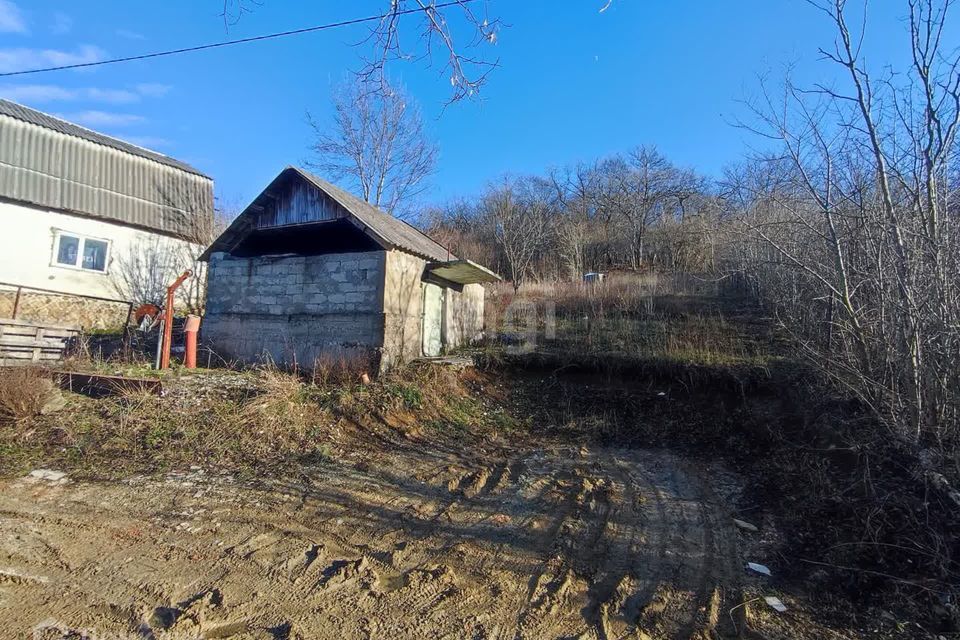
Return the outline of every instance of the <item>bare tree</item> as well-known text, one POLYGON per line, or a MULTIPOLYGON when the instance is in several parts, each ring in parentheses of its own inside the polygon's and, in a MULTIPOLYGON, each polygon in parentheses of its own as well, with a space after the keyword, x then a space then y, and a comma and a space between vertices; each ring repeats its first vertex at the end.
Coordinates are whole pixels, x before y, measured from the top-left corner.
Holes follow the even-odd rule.
POLYGON ((324 126, 308 114, 308 122, 316 134, 311 149, 316 157, 308 166, 336 180, 345 180, 360 192, 363 199, 401 218, 410 216, 410 205, 427 187, 427 179, 436 168, 437 146, 426 135, 418 108, 401 90, 392 88, 382 93, 364 82, 354 82, 341 87, 334 97, 333 126, 324 126))
POLYGON ((435 0, 391 0, 389 11, 371 31, 372 54, 365 58, 359 74, 362 79, 380 84, 388 91, 389 84, 386 80, 386 69, 389 62, 395 60, 418 60, 433 64, 435 51, 440 50, 444 59, 440 74, 448 77, 452 90, 450 102, 476 96, 485 84, 490 72, 498 66, 498 60, 490 55, 490 47, 496 44, 501 20, 488 14, 486 1, 462 0, 440 3, 435 0), (401 18, 406 15, 416 23, 416 27, 409 30, 418 34, 407 41, 406 33, 400 30, 401 18))
POLYGON ((592 168, 580 163, 579 165, 550 171, 548 178, 554 191, 558 214, 555 226, 556 240, 561 261, 568 278, 573 281, 578 281, 586 270, 586 249, 590 235, 592 204, 593 206, 596 175, 592 168))
MULTIPOLYGON (((491 72, 499 66, 499 59, 492 54, 502 26, 500 18, 489 13, 489 0, 390 0, 384 3, 385 9, 361 44, 370 47, 356 75, 388 94, 387 69, 389 63, 415 61, 431 66, 440 58, 439 74, 448 79, 451 86, 450 103, 477 96, 486 83, 491 72)), ((261 0, 223 0, 220 14, 226 28, 236 24, 243 16, 262 4, 261 0)), ((597 0, 600 15, 609 9, 614 0, 597 0)))
POLYGON ((185 260, 182 252, 170 242, 159 236, 151 236, 139 240, 132 244, 128 251, 114 257, 111 267, 112 284, 116 292, 123 298, 136 304, 151 303, 162 306, 167 284, 179 270, 187 268, 190 263, 185 260))
POLYGON ((531 268, 540 251, 548 240, 548 210, 547 205, 530 181, 505 178, 503 183, 491 189, 484 199, 484 205, 490 215, 494 228, 494 235, 504 255, 514 289, 518 290, 530 275, 531 268))
POLYGON ((187 241, 177 240, 155 235, 142 237, 131 245, 126 251, 115 256, 111 265, 112 286, 119 296, 136 304, 151 303, 161 306, 165 303, 166 289, 170 282, 186 269, 194 273, 177 291, 177 305, 191 313, 202 314, 206 298, 206 280, 205 265, 199 261, 200 255, 206 248, 226 227, 235 215, 216 208, 213 216, 196 216, 194 228, 195 235, 187 241))
POLYGON ((491 267, 499 268, 499 259, 495 243, 490 241, 490 225, 482 208, 478 203, 461 197, 449 202, 442 206, 429 209, 422 215, 420 221, 429 235, 461 258, 466 258, 491 267))
POLYGON ((681 171, 653 146, 639 146, 630 151, 626 156, 615 156, 606 160, 599 165, 598 170, 602 184, 600 188, 600 206, 608 216, 622 219, 630 251, 630 265, 635 268, 641 267, 644 261, 645 242, 648 229, 665 215, 672 204, 677 204, 681 196, 697 189, 694 184, 687 185, 682 181, 693 173, 681 171))
POLYGON ((758 158, 755 175, 767 171, 751 197, 742 198, 742 230, 759 245, 741 244, 742 262, 787 329, 822 371, 856 394, 892 427, 918 441, 941 443, 958 435, 946 425, 956 424, 960 380, 954 359, 960 347, 960 269, 957 258, 958 220, 950 199, 956 192, 956 132, 960 115, 960 53, 946 49, 942 36, 951 4, 948 0, 907 0, 911 68, 875 77, 860 56, 865 34, 849 26, 865 24, 845 0, 810 2, 826 16, 836 35, 833 47, 820 50, 825 59, 839 66, 846 80, 840 87, 797 88, 788 80, 781 96, 764 89, 755 107, 756 131, 780 147, 773 155, 758 158))

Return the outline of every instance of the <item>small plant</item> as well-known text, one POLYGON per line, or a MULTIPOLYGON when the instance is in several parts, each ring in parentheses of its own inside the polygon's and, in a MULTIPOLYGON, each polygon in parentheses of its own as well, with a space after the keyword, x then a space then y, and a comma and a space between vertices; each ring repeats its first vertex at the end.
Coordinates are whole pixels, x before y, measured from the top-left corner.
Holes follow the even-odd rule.
POLYGON ((308 464, 322 464, 334 462, 334 458, 331 447, 327 444, 323 444, 307 452, 301 459, 302 462, 308 464))
POLYGON ((408 409, 420 409, 423 403, 423 395, 421 391, 418 387, 408 384, 400 384, 396 383, 387 385, 387 389, 390 394, 402 400, 404 405, 408 409))
POLYGON ((310 381, 314 384, 321 387, 332 385, 353 384, 361 381, 365 374, 369 376, 376 371, 374 359, 369 352, 353 350, 343 350, 335 354, 323 353, 315 360, 310 381))
POLYGON ((51 411, 62 406, 63 400, 59 390, 50 378, 36 369, 25 367, 0 368, 0 419, 18 421, 51 411))

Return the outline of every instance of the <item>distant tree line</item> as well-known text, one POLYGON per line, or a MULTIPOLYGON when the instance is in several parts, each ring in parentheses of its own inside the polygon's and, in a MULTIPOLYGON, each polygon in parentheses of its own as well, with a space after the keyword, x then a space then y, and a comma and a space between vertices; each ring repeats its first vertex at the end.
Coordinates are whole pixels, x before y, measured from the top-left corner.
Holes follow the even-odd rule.
POLYGON ((612 157, 551 170, 544 175, 506 176, 491 185, 475 200, 460 200, 425 212, 423 223, 429 232, 459 255, 492 266, 518 287, 529 280, 560 279, 579 280, 585 272, 662 267, 692 271, 712 270, 716 256, 713 236, 706 231, 717 224, 721 211, 711 185, 695 172, 676 166, 654 147, 642 146, 612 157))

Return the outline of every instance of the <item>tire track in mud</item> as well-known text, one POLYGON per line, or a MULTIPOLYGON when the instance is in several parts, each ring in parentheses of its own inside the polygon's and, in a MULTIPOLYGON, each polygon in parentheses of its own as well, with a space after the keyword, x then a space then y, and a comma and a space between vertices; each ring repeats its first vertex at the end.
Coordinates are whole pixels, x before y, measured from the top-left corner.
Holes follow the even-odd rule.
POLYGON ((611 466, 611 475, 614 480, 610 491, 619 493, 619 500, 613 501, 617 506, 612 510, 613 518, 608 519, 604 533, 613 532, 605 536, 607 540, 603 561, 597 568, 587 592, 588 602, 583 612, 584 617, 594 628, 599 640, 606 640, 617 635, 612 627, 614 623, 611 610, 622 609, 622 597, 619 593, 622 584, 630 580, 634 571, 634 553, 636 541, 640 533, 640 518, 637 512, 637 489, 631 478, 623 470, 624 463, 615 457, 611 466))
POLYGON ((565 479, 572 482, 577 489, 568 492, 568 496, 553 523, 546 531, 545 541, 550 542, 542 552, 550 554, 538 566, 534 573, 529 577, 525 604, 517 616, 514 638, 518 640, 524 638, 528 627, 542 623, 542 618, 551 614, 558 608, 570 585, 570 577, 565 552, 572 542, 563 538, 566 533, 565 528, 568 523, 576 520, 588 488, 584 479, 578 473, 570 472, 570 477, 565 479))
MULTIPOLYGON (((381 508, 399 501, 412 506, 424 506, 423 493, 440 496, 437 500, 427 500, 434 513, 425 515, 419 523, 410 521, 394 522, 372 534, 356 529, 354 534, 342 539, 344 546, 356 552, 356 560, 335 560, 324 572, 337 575, 344 569, 349 571, 359 563, 373 574, 367 581, 370 585, 378 583, 390 601, 379 603, 380 619, 391 620, 390 611, 407 613, 405 625, 386 623, 379 625, 380 632, 407 634, 415 627, 427 632, 434 619, 446 616, 448 611, 470 610, 474 596, 455 587, 455 571, 448 565, 452 538, 442 533, 444 516, 461 503, 471 503, 498 488, 506 475, 509 464, 487 465, 472 471, 448 464, 441 464, 417 475, 429 478, 420 492, 407 497, 398 486, 396 495, 379 504, 381 508), (403 561, 397 564, 390 553, 384 555, 368 545, 378 540, 388 531, 401 533, 411 542, 403 544, 403 561), (442 538, 442 544, 420 545, 415 541, 421 531, 430 534, 431 539, 442 538), (373 562, 371 557, 382 562, 373 562)), ((350 597, 363 596, 356 593, 357 584, 347 584, 350 597)), ((331 602, 326 606, 344 607, 331 602)), ((328 594, 316 594, 322 598, 328 594)))
MULTIPOLYGON (((135 590, 139 602, 178 602, 186 585, 228 594, 217 610, 230 619, 258 620, 261 628, 289 625, 304 637, 450 637, 497 638, 586 637, 611 640, 629 637, 688 638, 715 628, 739 592, 737 547, 703 472, 666 453, 602 449, 586 452, 564 449, 467 460, 440 455, 388 459, 379 473, 355 467, 318 469, 307 485, 279 483, 271 490, 230 487, 234 506, 221 531, 181 532, 165 524, 161 535, 138 541, 137 552, 146 557, 171 557, 176 562, 162 571, 187 571, 192 554, 209 554, 193 577, 147 574, 135 590)), ((126 507, 137 517, 166 523, 172 504, 185 498, 182 489, 151 484, 147 487, 115 489, 132 495, 126 507), (155 501, 143 503, 143 491, 157 493, 155 501)), ((26 507, 48 521, 37 523, 60 545, 68 536, 68 523, 92 513, 86 504, 68 505, 56 524, 45 506, 0 498, 0 511, 21 522, 26 507)), ((118 572, 105 596, 87 588, 73 597, 74 606, 86 600, 105 606, 122 593, 120 557, 110 545, 100 545, 105 568, 118 572)), ((77 532, 88 546, 113 523, 89 524, 77 532)), ((212 489, 205 497, 188 500, 190 508, 215 506, 225 497, 212 489)), ((39 601, 48 588, 40 584, 24 596, 39 601)), ((131 519, 131 514, 112 507, 101 514, 131 519)), ((81 571, 75 577, 90 581, 95 576, 81 571)))
MULTIPOLYGON (((628 628, 620 637, 625 637, 632 634, 637 629, 644 606, 651 601, 658 587, 665 565, 667 549, 667 528, 668 516, 663 494, 642 464, 628 464, 625 470, 628 480, 635 486, 641 486, 645 488, 654 502, 655 517, 651 518, 644 498, 644 505, 641 511, 643 515, 643 545, 652 549, 642 557, 651 561, 645 563, 635 556, 633 564, 633 585, 624 585, 620 594, 622 614, 628 628)), ((638 497, 644 494, 638 491, 638 497)))
POLYGON ((735 531, 728 517, 718 521, 716 509, 720 499, 709 483, 687 463, 678 464, 697 486, 700 510, 707 536, 706 541, 712 551, 713 585, 708 581, 706 573, 699 593, 698 608, 706 612, 706 619, 703 626, 712 632, 718 630, 721 635, 732 636, 746 628, 745 612, 741 606, 737 611, 735 620, 724 614, 742 601, 742 568, 740 563, 735 531))
MULTIPOLYGON (((380 625, 379 631, 394 634, 417 630, 418 634, 426 635, 437 627, 451 625, 465 631, 471 627, 469 611, 497 609, 493 590, 487 593, 482 590, 462 588, 459 584, 465 576, 457 575, 461 568, 457 562, 450 563, 451 551, 455 556, 463 542, 455 533, 458 527, 468 528, 480 525, 490 517, 489 496, 502 493, 510 486, 509 479, 516 468, 516 461, 508 460, 493 464, 482 461, 479 469, 447 466, 444 473, 431 475, 434 486, 445 486, 448 495, 437 506, 427 523, 433 525, 433 535, 447 538, 445 544, 418 548, 414 546, 405 557, 405 564, 413 564, 414 568, 404 570, 400 579, 401 583, 390 605, 393 609, 413 613, 414 623, 380 625), (452 532, 444 534, 436 530, 450 526, 452 532)), ((505 502, 518 501, 512 492, 506 498, 505 502)), ((482 564, 482 549, 473 549, 479 556, 482 564)), ((461 567, 468 572, 476 567, 461 567)), ((481 625, 479 635, 486 636, 481 625)))
POLYGON ((642 592, 635 594, 636 618, 635 629, 656 633, 655 637, 688 638, 704 633, 714 633, 719 626, 724 633, 727 629, 722 613, 726 602, 733 602, 739 592, 737 549, 730 537, 730 530, 718 521, 716 501, 698 471, 675 460, 667 460, 671 463, 666 470, 660 468, 660 461, 642 462, 635 468, 649 478, 660 507, 659 512, 665 533, 660 553, 659 567, 651 574, 643 577, 646 584, 642 592), (655 470, 656 476, 649 476, 655 470))

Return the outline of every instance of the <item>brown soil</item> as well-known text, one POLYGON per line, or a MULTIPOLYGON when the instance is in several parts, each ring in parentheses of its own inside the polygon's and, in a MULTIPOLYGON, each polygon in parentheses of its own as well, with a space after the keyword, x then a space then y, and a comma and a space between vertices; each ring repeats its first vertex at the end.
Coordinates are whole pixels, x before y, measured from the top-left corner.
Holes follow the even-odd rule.
POLYGON ((568 448, 476 453, 426 449, 420 443, 356 462, 312 467, 298 478, 251 484, 198 468, 109 484, 25 479, 4 482, 0 496, 0 623, 5 637, 26 636, 39 624, 51 627, 35 637, 81 637, 184 638, 681 638, 735 634, 749 607, 740 607, 744 574, 730 510, 716 488, 736 486, 736 479, 719 469, 696 468, 672 454, 639 450, 568 448))
MULTIPOLYGON (((799 454, 781 446, 779 458, 759 435, 762 426, 783 423, 790 412, 738 378, 734 393, 715 380, 708 395, 681 392, 696 381, 668 384, 653 377, 562 381, 556 376, 494 374, 468 370, 440 385, 436 379, 423 403, 403 401, 376 384, 339 406, 295 386, 271 401, 271 421, 291 426, 319 401, 339 409, 323 409, 322 454, 301 455, 301 440, 261 437, 261 446, 279 444, 285 464, 239 467, 237 451, 197 440, 203 466, 189 466, 195 458, 170 456, 172 467, 145 467, 140 475, 110 451, 128 451, 138 460, 133 438, 108 450, 109 439, 70 440, 87 453, 65 481, 22 477, 0 481, 0 637, 96 639, 277 638, 673 639, 733 637, 780 639, 937 638, 903 619, 894 601, 856 601, 819 568, 796 560, 795 541, 834 524, 803 502, 784 501, 807 490, 788 462, 799 454), (744 570, 745 560, 770 566, 772 579, 744 570), (788 606, 787 613, 775 613, 762 598, 774 594, 788 606), (767 410, 743 412, 744 392, 767 410), (735 528, 734 517, 759 526, 756 532, 735 528), (771 457, 767 466, 743 463, 771 457)), ((69 464, 58 423, 91 419, 92 403, 74 397, 66 410, 20 429, 25 439, 49 432, 30 461, 69 464)), ((202 384, 233 389, 214 375, 205 375, 165 398, 164 410, 197 413, 202 384)), ((256 394, 243 405, 244 415, 261 406, 256 394)), ((818 544, 803 553, 819 562, 818 544)), ((149 454, 176 449, 174 440, 149 454)))

